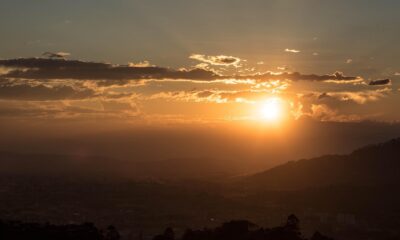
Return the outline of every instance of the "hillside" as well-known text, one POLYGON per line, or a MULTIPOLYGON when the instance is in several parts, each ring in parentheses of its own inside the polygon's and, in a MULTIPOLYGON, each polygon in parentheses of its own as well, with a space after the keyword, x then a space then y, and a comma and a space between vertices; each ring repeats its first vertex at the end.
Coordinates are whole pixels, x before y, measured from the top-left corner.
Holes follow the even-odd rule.
POLYGON ((396 185, 400 183, 400 138, 379 144, 367 146, 357 150, 348 155, 329 155, 321 157, 290 162, 260 173, 239 179, 237 183, 243 187, 249 189, 278 190, 298 190, 310 188, 317 188, 329 186, 347 185, 348 186, 368 186, 391 185, 396 185))

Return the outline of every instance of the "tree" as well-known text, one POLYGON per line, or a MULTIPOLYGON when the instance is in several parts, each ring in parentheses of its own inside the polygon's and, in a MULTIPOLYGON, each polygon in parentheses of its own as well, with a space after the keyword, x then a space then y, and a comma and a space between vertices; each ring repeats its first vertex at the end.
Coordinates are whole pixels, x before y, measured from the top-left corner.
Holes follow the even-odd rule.
POLYGON ((314 233, 310 240, 333 240, 333 239, 323 235, 317 231, 317 232, 314 233))
POLYGON ((298 218, 293 214, 289 215, 291 216, 288 216, 286 224, 286 228, 289 230, 295 231, 299 232, 300 231, 299 222, 300 222, 298 218))
POLYGON ((152 239, 154 240, 174 240, 175 236, 173 229, 169 227, 170 228, 165 229, 164 233, 156 236, 152 239))
POLYGON ((111 225, 107 228, 106 237, 105 235, 106 240, 118 240, 120 239, 120 235, 116 228, 112 225, 111 225))

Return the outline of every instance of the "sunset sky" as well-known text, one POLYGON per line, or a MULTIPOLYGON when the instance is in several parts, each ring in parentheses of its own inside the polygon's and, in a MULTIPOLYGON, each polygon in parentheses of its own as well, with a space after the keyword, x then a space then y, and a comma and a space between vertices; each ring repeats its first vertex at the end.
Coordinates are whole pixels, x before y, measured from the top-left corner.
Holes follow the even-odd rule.
POLYGON ((40 239, 82 239, 80 233, 88 239, 187 240, 243 240, 400 239, 400 186, 400 0, 0 0, 0 235, 16 240, 25 238, 40 239))
POLYGON ((106 121, 116 119, 130 123, 255 122, 270 125, 282 125, 305 117, 321 121, 346 122, 373 120, 393 122, 400 120, 399 102, 400 58, 399 1, 393 0, 372 1, 262 0, 241 1, 237 0, 201 1, 171 0, 116 0, 89 0, 76 2, 57 0, 30 1, 12 0, 1 0, 0 15, 1 42, 0 49, 0 117, 3 122, 45 120, 87 120, 106 121))

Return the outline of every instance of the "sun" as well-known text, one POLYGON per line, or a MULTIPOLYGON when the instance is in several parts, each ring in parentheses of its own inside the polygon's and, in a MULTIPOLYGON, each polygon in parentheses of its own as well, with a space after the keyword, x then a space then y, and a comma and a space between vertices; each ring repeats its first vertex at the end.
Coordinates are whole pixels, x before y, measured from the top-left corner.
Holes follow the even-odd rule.
POLYGON ((281 99, 277 97, 273 97, 268 99, 261 103, 260 110, 260 116, 263 120, 271 122, 277 122, 282 118, 282 114, 283 108, 281 99))

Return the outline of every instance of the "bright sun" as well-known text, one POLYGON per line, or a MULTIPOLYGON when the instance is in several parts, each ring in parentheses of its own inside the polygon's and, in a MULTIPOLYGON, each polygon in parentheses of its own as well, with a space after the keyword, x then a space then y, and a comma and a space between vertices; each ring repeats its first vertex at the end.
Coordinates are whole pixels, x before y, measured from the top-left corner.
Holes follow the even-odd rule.
POLYGON ((260 110, 260 115, 262 119, 271 122, 276 122, 280 120, 282 116, 282 101, 280 98, 275 97, 271 98, 270 98, 265 101, 261 103, 260 110))

